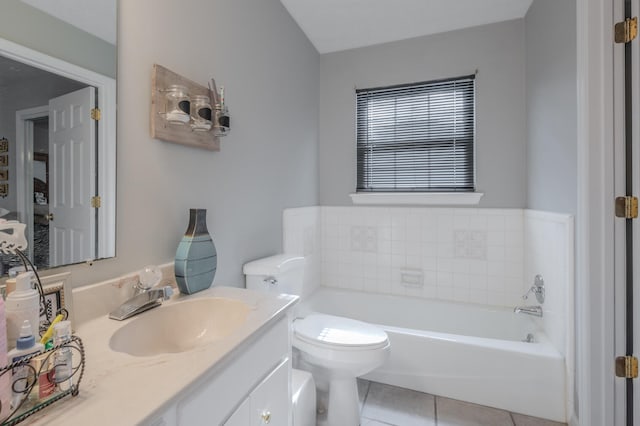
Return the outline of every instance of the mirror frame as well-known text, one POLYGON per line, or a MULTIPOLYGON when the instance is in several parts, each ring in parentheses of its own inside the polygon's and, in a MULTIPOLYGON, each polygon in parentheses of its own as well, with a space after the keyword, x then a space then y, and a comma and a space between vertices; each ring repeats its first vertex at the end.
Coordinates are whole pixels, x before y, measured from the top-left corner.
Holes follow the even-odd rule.
MULTIPOLYGON (((99 159, 97 192, 101 199, 101 205, 98 209, 97 252, 100 258, 115 257, 116 217, 116 80, 106 76, 1 38, 0 39, 0 55, 19 62, 95 87, 98 92, 98 107, 101 112, 100 124, 98 128, 98 141, 97 154, 99 159)), ((32 158, 27 158, 24 145, 21 150, 16 152, 16 170, 18 174, 22 174, 21 184, 17 188, 17 206, 27 205, 27 211, 18 212, 19 221, 25 224, 29 216, 29 208, 33 212, 33 204, 26 201, 28 189, 25 184, 32 172, 32 158)), ((16 126, 16 141, 20 137, 24 138, 24 127, 16 126)))

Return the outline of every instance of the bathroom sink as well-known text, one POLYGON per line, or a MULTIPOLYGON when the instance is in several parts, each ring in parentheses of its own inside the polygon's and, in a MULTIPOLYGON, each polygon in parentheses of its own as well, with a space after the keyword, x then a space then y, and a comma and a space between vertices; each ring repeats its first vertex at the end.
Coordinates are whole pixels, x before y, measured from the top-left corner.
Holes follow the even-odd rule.
POLYGON ((251 309, 249 305, 241 301, 228 298, 216 297, 208 297, 167 304, 139 315, 114 333, 109 341, 109 345, 112 350, 129 354, 135 356, 150 356, 167 353, 178 353, 188 351, 224 338, 232 333, 244 323, 251 309))

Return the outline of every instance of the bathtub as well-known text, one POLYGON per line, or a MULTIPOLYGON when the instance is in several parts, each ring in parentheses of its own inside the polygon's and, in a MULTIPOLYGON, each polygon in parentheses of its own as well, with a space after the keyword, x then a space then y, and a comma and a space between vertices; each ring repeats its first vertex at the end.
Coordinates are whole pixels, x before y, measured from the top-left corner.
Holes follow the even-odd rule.
POLYGON ((321 287, 300 304, 298 313, 302 316, 313 311, 353 318, 380 326, 388 334, 391 344, 391 356, 382 367, 363 377, 369 380, 557 421, 566 423, 565 402, 565 365, 563 356, 554 348, 541 330, 541 322, 536 318, 513 313, 513 309, 357 292, 321 287), (522 342, 531 333, 535 339, 532 343, 522 342))

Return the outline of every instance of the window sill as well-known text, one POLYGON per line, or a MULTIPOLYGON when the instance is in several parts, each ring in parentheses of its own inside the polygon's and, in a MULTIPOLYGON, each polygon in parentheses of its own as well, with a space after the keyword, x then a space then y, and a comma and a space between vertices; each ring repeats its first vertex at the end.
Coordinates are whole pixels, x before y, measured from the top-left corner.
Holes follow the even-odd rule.
POLYGON ((354 193, 350 194, 353 204, 372 205, 477 205, 484 194, 479 192, 465 193, 389 193, 380 192, 376 193, 354 193))

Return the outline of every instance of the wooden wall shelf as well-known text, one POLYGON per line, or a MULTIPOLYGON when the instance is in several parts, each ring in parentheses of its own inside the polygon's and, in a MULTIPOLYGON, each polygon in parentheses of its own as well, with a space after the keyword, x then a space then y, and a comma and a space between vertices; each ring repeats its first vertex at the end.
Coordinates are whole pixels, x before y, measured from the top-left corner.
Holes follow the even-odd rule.
POLYGON ((169 123, 162 114, 165 113, 166 105, 166 101, 165 90, 172 85, 181 85, 186 87, 190 96, 197 95, 201 95, 208 96, 213 103, 209 89, 182 76, 160 65, 154 64, 152 75, 151 124, 151 137, 166 141, 204 149, 212 151, 220 151, 220 140, 211 131, 205 132, 197 132, 192 130, 189 124, 179 125, 169 123))

